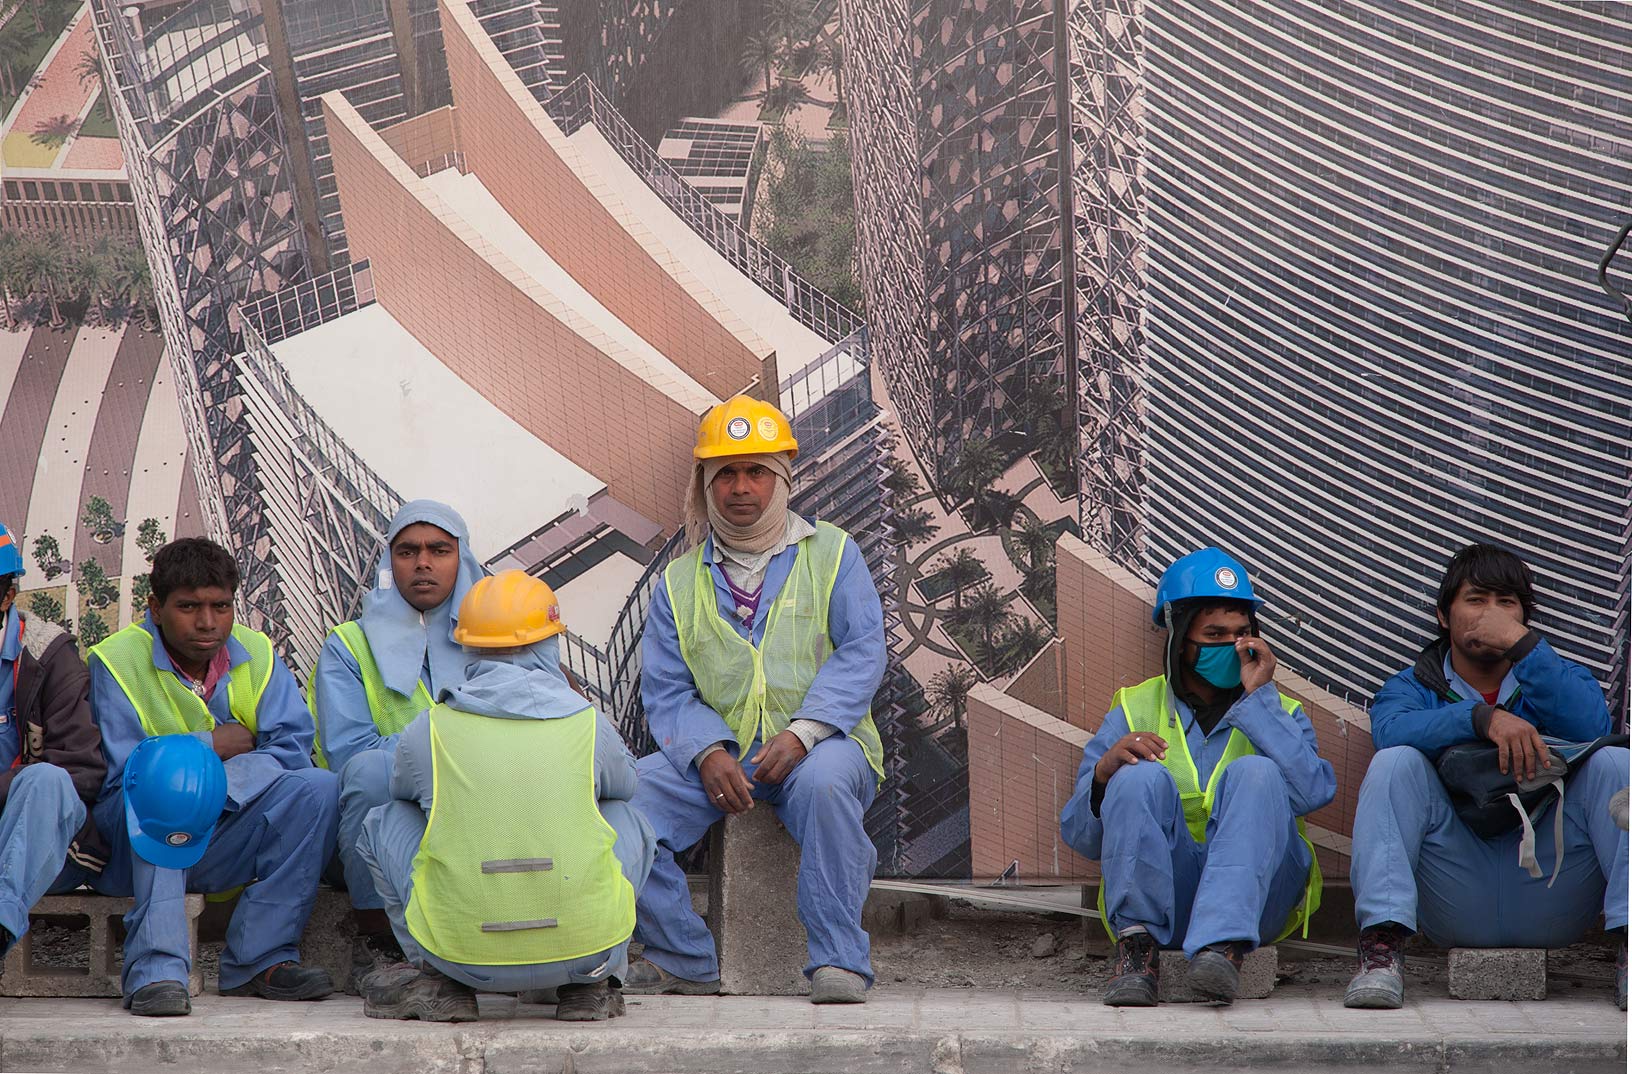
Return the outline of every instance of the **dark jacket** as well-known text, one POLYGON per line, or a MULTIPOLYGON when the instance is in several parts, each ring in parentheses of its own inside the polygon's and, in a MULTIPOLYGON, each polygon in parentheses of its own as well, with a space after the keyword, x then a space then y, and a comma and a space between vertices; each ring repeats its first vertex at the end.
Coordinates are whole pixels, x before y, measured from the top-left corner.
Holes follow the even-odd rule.
MULTIPOLYGON (((1479 716, 1487 724, 1490 707, 1482 697, 1464 698, 1454 694, 1443 671, 1448 642, 1441 638, 1424 648, 1413 668, 1399 673, 1383 684, 1370 709, 1372 739, 1377 750, 1408 744, 1435 758, 1444 748, 1481 737, 1476 728, 1479 716)), ((1533 630, 1509 652, 1519 689, 1496 706, 1534 725, 1541 733, 1569 742, 1585 742, 1612 732, 1611 720, 1602 688, 1587 668, 1559 656, 1539 633, 1533 630)))
POLYGON ((14 767, 0 772, 0 807, 6 799, 12 781, 24 765, 44 761, 66 770, 87 809, 86 822, 69 846, 69 859, 98 874, 107 861, 108 849, 89 814, 101 789, 106 770, 99 731, 93 719, 88 698, 89 675, 72 636, 55 623, 30 617, 16 608, 23 621, 22 648, 18 659, 15 704, 22 751, 14 767))

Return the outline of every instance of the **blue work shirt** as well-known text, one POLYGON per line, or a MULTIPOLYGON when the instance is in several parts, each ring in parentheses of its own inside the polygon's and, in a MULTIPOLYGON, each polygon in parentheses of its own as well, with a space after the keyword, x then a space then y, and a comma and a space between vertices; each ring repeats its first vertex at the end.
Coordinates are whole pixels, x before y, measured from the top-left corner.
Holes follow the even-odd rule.
MULTIPOLYGON (((1315 731, 1299 704, 1288 714, 1272 681, 1238 699, 1208 733, 1203 733, 1190 707, 1182 700, 1174 698, 1190 755, 1197 768, 1198 786, 1205 788, 1227 745, 1231 730, 1240 729, 1258 753, 1276 763, 1285 781, 1293 814, 1300 817, 1331 803, 1337 790, 1333 766, 1319 756, 1315 731)), ((1103 828, 1092 794, 1095 766, 1108 750, 1131 731, 1120 704, 1107 714, 1097 734, 1086 745, 1072 796, 1061 813, 1061 833, 1065 842, 1083 858, 1099 860, 1103 828)), ((1174 748, 1171 728, 1164 725, 1157 733, 1174 748)), ((1158 761, 1142 761, 1138 764, 1162 764, 1158 761)))
POLYGON ((21 617, 14 606, 7 615, 3 631, 0 635, 0 769, 8 769, 21 753, 21 732, 18 726, 16 687, 18 663, 22 650, 21 631, 21 617))
MULTIPOLYGON (((310 768, 314 729, 312 718, 290 670, 275 658, 269 681, 256 709, 255 750, 224 761, 227 778, 227 812, 235 811, 256 798, 285 770, 310 768)), ((104 663, 93 655, 89 663, 91 708, 100 728, 109 769, 94 813, 103 834, 121 832, 124 824, 123 801, 119 791, 125 759, 147 735, 134 708, 104 663)), ((236 722, 229 711, 229 683, 225 677, 215 687, 206 705, 217 726, 236 722)), ((177 673, 150 615, 140 624, 153 638, 153 662, 161 672, 177 673)), ((251 660, 248 651, 230 635, 226 643, 232 673, 251 660)), ((194 736, 211 745, 210 732, 196 732, 194 736)))
MULTIPOLYGON (((400 734, 381 735, 370 710, 359 666, 353 654, 337 633, 331 633, 321 649, 313 679, 313 708, 320 733, 320 741, 330 770, 339 772, 352 757, 371 749, 394 750, 400 734)), ((434 697, 428 655, 419 678, 434 697)))
MULTIPOLYGON (((886 650, 881 600, 858 546, 847 536, 829 604, 828 629, 834 649, 816 675, 794 719, 818 720, 848 735, 868 712, 885 670, 886 650)), ((666 581, 656 587, 642 639, 642 698, 649 727, 660 750, 680 773, 696 780, 695 759, 706 748, 719 742, 736 754, 736 737, 723 718, 700 698, 691 672, 682 656, 666 581)), ((722 619, 756 645, 762 642, 769 614, 797 559, 797 543, 774 555, 766 569, 760 600, 751 620, 744 622, 733 614, 736 607, 709 536, 701 552, 713 578, 717 609, 722 619)))
MULTIPOLYGON (((1376 750, 1410 744, 1433 758, 1449 746, 1477 739, 1471 719, 1474 708, 1485 703, 1483 697, 1459 678, 1446 673, 1451 669, 1444 641, 1428 646, 1414 667, 1398 673, 1382 685, 1370 709, 1371 733, 1376 750)), ((1587 668, 1559 656, 1545 638, 1538 638, 1532 648, 1513 664, 1500 689, 1500 708, 1534 725, 1543 734, 1567 742, 1584 742, 1612 732, 1612 725, 1603 689, 1587 668)))

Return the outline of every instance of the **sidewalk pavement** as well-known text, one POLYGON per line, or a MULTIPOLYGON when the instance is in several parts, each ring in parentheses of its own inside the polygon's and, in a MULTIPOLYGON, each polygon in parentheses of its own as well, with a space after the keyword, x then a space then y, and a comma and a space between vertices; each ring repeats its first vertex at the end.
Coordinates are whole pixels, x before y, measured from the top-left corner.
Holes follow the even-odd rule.
POLYGON ((187 1019, 136 1019, 111 1000, 0 1000, 0 1071, 255 1074, 303 1071, 452 1074, 1040 1074, 1111 1071, 1159 1074, 1226 1070, 1448 1072, 1579 1074, 1627 1070, 1627 1016, 1599 997, 1516 1003, 1479 1003, 1427 997, 1398 1012, 1347 1011, 1334 1000, 1295 998, 1243 1001, 1230 1008, 1181 1005, 1122 1011, 1058 993, 889 989, 858 1007, 814 1007, 802 998, 629 997, 628 1016, 600 1025, 556 1023, 549 1007, 522 1005, 505 996, 484 996, 481 1023, 442 1025, 365 1019, 358 999, 340 996, 304 1005, 202 995, 187 1019))

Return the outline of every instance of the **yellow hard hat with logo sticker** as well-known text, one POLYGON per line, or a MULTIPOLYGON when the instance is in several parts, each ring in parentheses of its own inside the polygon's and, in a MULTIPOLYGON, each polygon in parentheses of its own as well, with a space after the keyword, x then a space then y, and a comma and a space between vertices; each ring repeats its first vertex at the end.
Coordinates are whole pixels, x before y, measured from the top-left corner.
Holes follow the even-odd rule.
POLYGON ((564 632, 557 598, 549 584, 513 568, 480 580, 467 592, 460 606, 458 621, 452 637, 458 644, 472 648, 512 648, 525 646, 564 632))
POLYGON ((711 408, 703 417, 699 427, 694 457, 700 459, 740 455, 769 454, 787 451, 791 457, 797 455, 798 445, 788 420, 775 405, 739 394, 711 408))

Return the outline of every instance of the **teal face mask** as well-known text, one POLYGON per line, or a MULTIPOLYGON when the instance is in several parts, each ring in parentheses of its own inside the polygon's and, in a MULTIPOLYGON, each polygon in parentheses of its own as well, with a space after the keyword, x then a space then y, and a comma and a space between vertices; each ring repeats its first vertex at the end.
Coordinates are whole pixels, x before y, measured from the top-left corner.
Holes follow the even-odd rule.
POLYGON ((1241 685, 1241 663, 1234 641, 1215 643, 1197 643, 1199 652, 1194 667, 1196 673, 1213 686, 1222 689, 1230 689, 1241 685))

